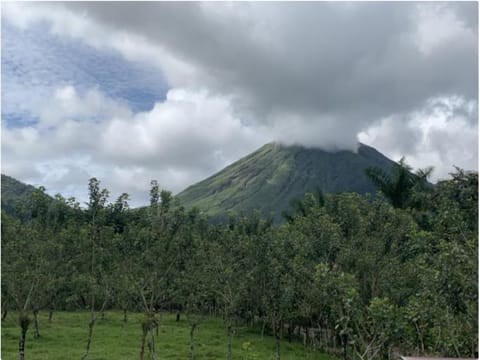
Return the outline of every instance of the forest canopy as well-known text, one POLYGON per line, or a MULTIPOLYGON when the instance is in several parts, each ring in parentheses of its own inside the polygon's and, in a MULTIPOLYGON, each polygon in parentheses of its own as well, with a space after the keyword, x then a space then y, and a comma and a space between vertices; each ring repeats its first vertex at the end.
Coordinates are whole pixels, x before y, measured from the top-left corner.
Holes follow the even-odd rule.
POLYGON ((246 215, 231 215, 226 224, 213 224, 196 209, 185 209, 171 193, 160 189, 157 181, 152 181, 149 207, 129 209, 127 193, 109 203, 109 193, 95 177, 89 181, 90 198, 87 208, 83 208, 73 199, 66 200, 58 194, 52 201, 42 188, 36 189, 13 209, 10 203, 8 213, 2 208, 2 317, 6 317, 11 309, 19 312, 20 344, 30 326, 39 337, 38 311, 87 310, 91 313, 89 324, 85 324, 86 344, 83 359, 88 356, 93 330, 99 314, 108 309, 120 309, 126 312, 143 312, 145 316, 139 331, 142 341, 139 351, 141 358, 155 350, 151 345, 155 340, 159 311, 175 311, 188 318, 193 342, 195 330, 205 315, 223 317, 229 357, 236 326, 241 323, 273 334, 277 340, 277 358, 280 357, 280 337, 294 338, 302 333, 306 345, 345 357, 359 359, 387 358, 393 354, 472 357, 477 354, 478 336, 478 174, 457 169, 450 178, 431 186, 420 173, 406 180, 401 163, 398 172, 388 178, 371 170, 380 191, 376 195, 306 193, 304 198, 294 201, 282 224, 278 225, 254 212, 246 215))

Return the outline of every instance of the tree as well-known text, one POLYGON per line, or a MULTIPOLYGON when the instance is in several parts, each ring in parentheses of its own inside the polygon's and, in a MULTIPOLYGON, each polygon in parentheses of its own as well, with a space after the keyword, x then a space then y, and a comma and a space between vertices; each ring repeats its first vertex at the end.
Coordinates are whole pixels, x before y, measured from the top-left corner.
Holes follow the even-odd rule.
POLYGON ((142 323, 142 337, 140 349, 140 358, 144 359, 145 345, 148 339, 148 345, 151 356, 155 358, 155 338, 153 330, 158 329, 158 321, 155 315, 156 308, 167 298, 172 281, 171 277, 179 258, 177 249, 178 235, 183 223, 183 218, 179 215, 184 210, 176 208, 170 192, 164 190, 160 191, 157 181, 151 181, 149 217, 148 231, 139 233, 140 237, 138 241, 141 247, 140 255, 133 272, 135 277, 135 287, 141 301, 141 305, 145 313, 145 317, 142 323))
POLYGON ((206 243, 206 239, 196 238, 195 244, 191 244, 193 249, 192 255, 186 259, 187 263, 184 270, 177 279, 180 283, 180 296, 185 306, 185 312, 188 323, 190 327, 190 360, 194 360, 194 355, 195 343, 194 339, 195 331, 204 319, 204 313, 207 309, 207 305, 211 296, 213 284, 210 283, 207 271, 207 260, 208 262, 207 252, 205 247, 206 243))
POLYGON ((208 257, 211 261, 207 269, 207 275, 211 284, 215 284, 214 288, 215 300, 222 309, 222 314, 227 332, 227 359, 232 360, 232 344, 236 329, 235 323, 240 311, 240 306, 246 290, 246 283, 241 279, 249 277, 249 271, 245 266, 246 257, 244 256, 246 249, 243 242, 244 235, 236 233, 235 226, 230 225, 230 228, 225 228, 218 232, 216 237, 210 240, 208 248, 208 257))
POLYGON ((360 360, 366 359, 371 360, 381 357, 385 358, 389 356, 390 350, 390 345, 395 339, 395 330, 398 326, 399 320, 396 314, 396 309, 387 298, 379 298, 375 297, 371 301, 367 308, 354 318, 353 345, 356 354, 360 360))
POLYGON ((427 180, 434 168, 419 170, 416 175, 411 172, 411 167, 406 164, 404 158, 402 157, 399 162, 393 165, 389 174, 380 168, 372 167, 366 169, 365 173, 373 183, 385 196, 395 208, 405 208, 411 205, 411 200, 413 189, 416 187, 424 187, 428 184, 427 180))
POLYGON ((12 300, 16 308, 19 312, 19 318, 18 323, 20 327, 19 346, 19 359, 23 360, 25 356, 25 348, 26 334, 31 323, 29 313, 32 309, 32 304, 35 300, 36 294, 43 279, 44 280, 41 257, 38 255, 38 251, 41 246, 41 241, 39 237, 38 229, 30 225, 22 224, 18 221, 11 218, 2 211, 2 300, 6 297, 12 300))
POLYGON ((358 299, 357 282, 353 275, 331 267, 325 263, 321 263, 317 265, 314 276, 314 280, 310 299, 314 308, 320 313, 324 313, 327 317, 327 321, 333 325, 341 341, 343 351, 342 354, 345 360, 347 357, 347 347, 354 334, 354 322, 358 313, 358 299))
POLYGON ((129 194, 123 193, 109 208, 109 218, 110 222, 113 227, 114 234, 112 240, 112 251, 115 255, 111 265, 112 269, 115 276, 112 283, 113 293, 115 294, 114 305, 119 307, 123 312, 123 319, 121 331, 122 335, 127 323, 127 312, 133 308, 134 304, 134 300, 137 294, 135 286, 134 274, 130 271, 125 271, 125 269, 134 269, 139 257, 139 247, 136 241, 136 236, 143 231, 141 224, 134 224, 129 217, 129 206, 128 202, 129 194))
POLYGON ((100 190, 100 182, 95 178, 91 178, 89 182, 89 195, 88 212, 90 219, 89 227, 90 243, 90 272, 87 278, 90 290, 90 316, 88 336, 85 350, 82 356, 82 360, 87 358, 90 348, 94 327, 99 313, 95 312, 96 297, 104 298, 99 312, 102 314, 109 299, 110 293, 109 289, 110 285, 106 275, 105 262, 98 258, 107 253, 102 246, 102 228, 105 221, 105 207, 109 192, 105 189, 100 190))
POLYGON ((284 228, 282 228, 277 231, 273 231, 266 236, 267 248, 268 269, 265 278, 266 284, 263 299, 265 311, 267 316, 271 322, 273 332, 276 342, 275 358, 279 360, 281 356, 280 342, 283 324, 287 324, 298 316, 298 310, 304 290, 304 279, 305 273, 303 269, 304 252, 299 238, 284 228))
POLYGON ((319 187, 315 191, 306 193, 303 199, 294 198, 289 201, 290 209, 282 212, 282 215, 285 220, 290 223, 294 221, 295 217, 304 217, 308 215, 314 208, 322 207, 324 205, 325 201, 323 193, 319 187))

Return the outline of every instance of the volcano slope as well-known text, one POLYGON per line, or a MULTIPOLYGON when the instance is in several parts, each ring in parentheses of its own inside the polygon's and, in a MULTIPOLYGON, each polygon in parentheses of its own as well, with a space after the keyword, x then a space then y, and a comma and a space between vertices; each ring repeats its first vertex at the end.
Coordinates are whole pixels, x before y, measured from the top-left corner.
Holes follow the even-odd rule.
POLYGON ((374 193, 376 190, 365 174, 365 169, 369 167, 378 167, 389 172, 394 163, 372 147, 360 144, 357 152, 348 151, 328 152, 323 150, 298 146, 286 146, 276 143, 269 143, 210 177, 189 187, 177 195, 183 205, 189 208, 196 207, 205 214, 219 220, 225 219, 229 212, 247 214, 253 210, 258 209, 262 217, 273 214, 276 220, 280 220, 282 211, 287 210, 291 199, 300 198, 308 191, 320 190, 324 193, 355 192, 360 193, 374 193))

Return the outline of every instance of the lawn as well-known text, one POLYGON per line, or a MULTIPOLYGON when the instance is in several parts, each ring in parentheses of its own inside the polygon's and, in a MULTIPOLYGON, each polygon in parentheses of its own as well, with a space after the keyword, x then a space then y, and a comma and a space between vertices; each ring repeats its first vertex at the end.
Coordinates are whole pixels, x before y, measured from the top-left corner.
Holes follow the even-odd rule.
MULTIPOLYGON (((80 359, 87 339, 89 312, 54 312, 52 323, 48 323, 48 313, 42 311, 39 315, 40 331, 40 339, 33 339, 33 322, 27 334, 25 357, 28 360, 55 360, 80 359)), ((128 322, 122 331, 122 312, 107 312, 104 319, 97 319, 88 360, 127 359, 139 359, 141 331, 140 323, 141 314, 129 314, 128 322)), ((158 336, 155 343, 158 359, 189 359, 190 344, 188 323, 184 317, 177 323, 173 314, 161 314, 158 336)), ((227 346, 226 331, 220 318, 206 318, 196 331, 195 342, 195 359, 225 359, 227 346)), ((275 344, 273 336, 266 336, 262 339, 257 331, 242 327, 238 329, 233 341, 233 359, 274 359, 275 344)), ((1 340, 2 360, 18 359, 18 348, 19 328, 17 324, 17 314, 11 312, 2 324, 1 340)), ((285 339, 281 344, 281 359, 304 359, 335 360, 331 356, 305 349, 301 343, 297 342, 288 343, 285 339)))

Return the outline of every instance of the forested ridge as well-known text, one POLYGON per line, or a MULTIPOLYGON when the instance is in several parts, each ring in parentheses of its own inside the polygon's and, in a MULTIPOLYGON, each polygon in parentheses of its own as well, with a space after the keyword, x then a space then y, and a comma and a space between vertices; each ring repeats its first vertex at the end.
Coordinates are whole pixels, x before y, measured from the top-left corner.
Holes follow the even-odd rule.
POLYGON ((228 360, 232 358, 231 348, 237 325, 248 326, 274 335, 277 340, 276 359, 281 357, 280 338, 304 342, 306 346, 350 359, 387 359, 397 354, 466 357, 475 357, 478 344, 478 173, 457 170, 450 178, 433 186, 424 181, 427 174, 412 175, 401 162, 390 175, 372 168, 369 175, 380 191, 375 195, 309 193, 293 202, 283 224, 277 225, 255 213, 230 217, 226 224, 213 224, 196 209, 187 210, 168 191, 160 190, 157 181, 152 181, 149 207, 129 210, 127 193, 110 203, 108 192, 95 177, 89 181, 89 205, 84 210, 74 198, 66 200, 59 195, 52 201, 41 187, 7 213, 2 207, 2 319, 14 311, 19 317, 19 353, 22 360, 26 331, 33 331, 36 338, 42 335, 37 319, 38 311, 49 311, 54 320, 56 310, 89 310, 91 320, 85 324, 85 349, 82 359, 88 358, 95 325, 106 309, 121 309, 127 322, 129 312, 143 312, 144 318, 138 330, 140 341, 138 352, 140 358, 155 358, 155 341, 161 311, 173 311, 188 319, 191 339, 191 359, 194 355, 195 334, 205 316, 215 316, 223 319, 228 360))

